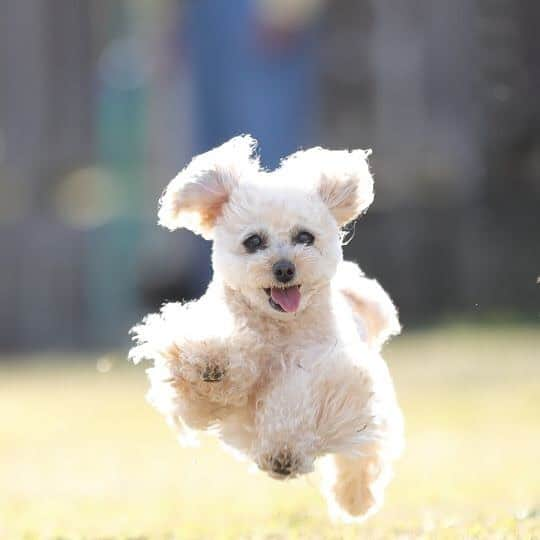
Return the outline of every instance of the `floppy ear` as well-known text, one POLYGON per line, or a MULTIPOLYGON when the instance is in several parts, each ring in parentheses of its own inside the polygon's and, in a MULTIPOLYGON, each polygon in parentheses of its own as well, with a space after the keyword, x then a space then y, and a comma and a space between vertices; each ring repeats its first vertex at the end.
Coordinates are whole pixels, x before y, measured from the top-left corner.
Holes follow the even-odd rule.
POLYGON ((286 159, 282 166, 298 178, 307 177, 309 182, 314 184, 319 195, 331 211, 339 226, 345 225, 367 209, 373 201, 373 179, 368 166, 367 157, 371 154, 371 150, 335 151, 317 147, 297 152, 286 159))
POLYGON ((252 157, 257 143, 250 135, 243 135, 232 139, 217 148, 195 157, 169 184, 161 197, 158 215, 159 223, 170 230, 185 227, 208 239, 212 238, 212 231, 216 220, 221 214, 223 206, 229 199, 230 194, 244 176, 256 173, 259 169, 258 157, 252 157))

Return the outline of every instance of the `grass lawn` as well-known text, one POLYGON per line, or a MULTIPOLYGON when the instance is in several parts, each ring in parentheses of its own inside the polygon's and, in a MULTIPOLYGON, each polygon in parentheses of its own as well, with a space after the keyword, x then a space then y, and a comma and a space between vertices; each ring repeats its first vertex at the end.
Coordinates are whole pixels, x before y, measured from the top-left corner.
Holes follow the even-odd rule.
POLYGON ((362 525, 346 526, 333 524, 328 520, 325 503, 317 488, 317 475, 288 482, 272 481, 226 454, 210 439, 198 449, 182 449, 161 417, 144 400, 146 381, 142 368, 129 366, 123 358, 67 358, 8 359, 0 364, 0 539, 52 539, 254 539, 499 538, 540 538, 540 332, 538 328, 484 328, 448 327, 424 332, 411 333, 395 340, 385 351, 407 422, 407 449, 396 470, 383 511, 362 525))

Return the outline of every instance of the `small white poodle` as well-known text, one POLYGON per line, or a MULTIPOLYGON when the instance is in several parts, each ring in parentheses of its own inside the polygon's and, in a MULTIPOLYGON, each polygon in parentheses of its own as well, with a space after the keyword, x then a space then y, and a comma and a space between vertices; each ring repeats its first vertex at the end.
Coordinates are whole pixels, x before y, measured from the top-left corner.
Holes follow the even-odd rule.
POLYGON ((291 478, 312 471, 316 459, 326 455, 323 479, 332 512, 345 520, 364 518, 380 506, 393 462, 402 449, 403 422, 387 367, 379 352, 383 342, 400 331, 396 308, 378 282, 366 278, 356 264, 342 261, 342 236, 340 228, 365 211, 373 199, 373 182, 363 150, 337 152, 315 147, 289 156, 275 172, 262 171, 255 153, 256 140, 242 135, 194 159, 167 187, 160 202, 159 223, 172 230, 183 226, 213 241, 213 279, 202 299, 188 303, 168 303, 133 329, 137 345, 129 352, 132 360, 151 359, 149 400, 170 420, 185 441, 196 430, 213 430, 226 445, 254 461, 259 468, 278 479, 291 478))

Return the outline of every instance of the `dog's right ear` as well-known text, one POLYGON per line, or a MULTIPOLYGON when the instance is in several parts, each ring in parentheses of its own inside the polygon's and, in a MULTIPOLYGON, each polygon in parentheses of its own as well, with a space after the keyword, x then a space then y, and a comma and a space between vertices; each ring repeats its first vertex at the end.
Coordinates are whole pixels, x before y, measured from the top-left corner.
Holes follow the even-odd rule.
POLYGON ((170 230, 184 227, 211 240, 213 228, 217 218, 221 215, 223 206, 228 200, 231 192, 243 177, 258 173, 260 163, 254 153, 257 143, 250 135, 242 135, 232 139, 217 148, 195 157, 169 184, 161 197, 158 215, 159 223, 170 230))

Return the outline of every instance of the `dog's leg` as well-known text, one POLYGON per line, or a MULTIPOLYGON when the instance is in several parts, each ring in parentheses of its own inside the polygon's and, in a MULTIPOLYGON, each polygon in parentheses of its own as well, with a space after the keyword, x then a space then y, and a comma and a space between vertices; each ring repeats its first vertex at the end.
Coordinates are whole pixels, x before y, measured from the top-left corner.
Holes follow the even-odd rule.
POLYGON ((178 304, 167 304, 160 314, 149 315, 141 325, 134 329, 137 345, 129 354, 135 362, 144 358, 154 360, 151 382, 158 388, 151 391, 153 404, 160 400, 162 395, 171 395, 167 402, 176 402, 175 413, 181 416, 187 424, 197 429, 224 416, 227 409, 244 406, 251 388, 258 376, 257 367, 241 347, 241 339, 231 340, 222 326, 212 325, 204 311, 178 304))
POLYGON ((379 351, 383 344, 392 336, 398 335, 401 330, 397 310, 388 294, 376 280, 365 277, 356 263, 345 261, 339 265, 338 271, 334 280, 334 284, 347 300, 355 318, 359 332, 369 345, 379 351))
POLYGON ((176 387, 186 396, 202 399, 220 406, 233 406, 240 407, 246 404, 250 390, 258 375, 257 371, 251 363, 241 352, 231 346, 230 342, 221 338, 207 338, 199 341, 186 340, 180 345, 175 346, 174 357, 172 371, 176 387))
POLYGON ((296 353, 282 366, 269 376, 270 383, 258 397, 258 404, 255 414, 256 440, 253 457, 260 468, 276 478, 287 478, 310 472, 317 457, 348 447, 357 442, 356 431, 361 431, 371 418, 363 409, 363 402, 368 399, 370 385, 354 384, 354 390, 346 391, 353 384, 351 380, 358 379, 360 374, 344 370, 333 347, 323 346, 296 353))
POLYGON ((310 372, 294 365, 277 370, 268 377, 269 383, 257 397, 255 412, 255 437, 251 456, 260 469, 277 479, 292 478, 312 471, 316 455, 317 443, 315 429, 315 420, 312 413, 314 404, 310 390, 311 378, 310 372))
POLYGON ((366 348, 366 357, 362 364, 351 364, 345 351, 332 351, 321 354, 319 362, 310 366, 306 360, 300 369, 294 362, 277 377, 274 386, 261 398, 255 424, 257 433, 254 458, 260 468, 277 478, 293 477, 312 470, 314 459, 330 454, 337 454, 328 483, 334 508, 341 508, 341 516, 348 515, 358 518, 376 509, 381 500, 391 462, 399 454, 402 436, 402 419, 396 403, 392 386, 383 360, 366 348))
POLYGON ((361 521, 379 509, 384 499, 384 491, 391 477, 391 462, 375 452, 364 456, 354 457, 340 454, 332 456, 328 462, 324 473, 325 481, 325 491, 330 507, 331 514, 345 521, 361 521))
POLYGON ((326 450, 333 455, 328 459, 325 474, 325 491, 332 514, 346 521, 360 521, 377 511, 383 501, 385 489, 391 477, 393 461, 401 454, 403 442, 403 422, 386 365, 378 355, 373 355, 363 369, 359 366, 345 367, 333 384, 339 384, 341 389, 339 397, 331 398, 335 405, 324 418, 319 427, 321 433, 325 433, 326 450), (337 427, 332 431, 332 420, 337 427), (358 419, 365 424, 360 425, 358 419))

